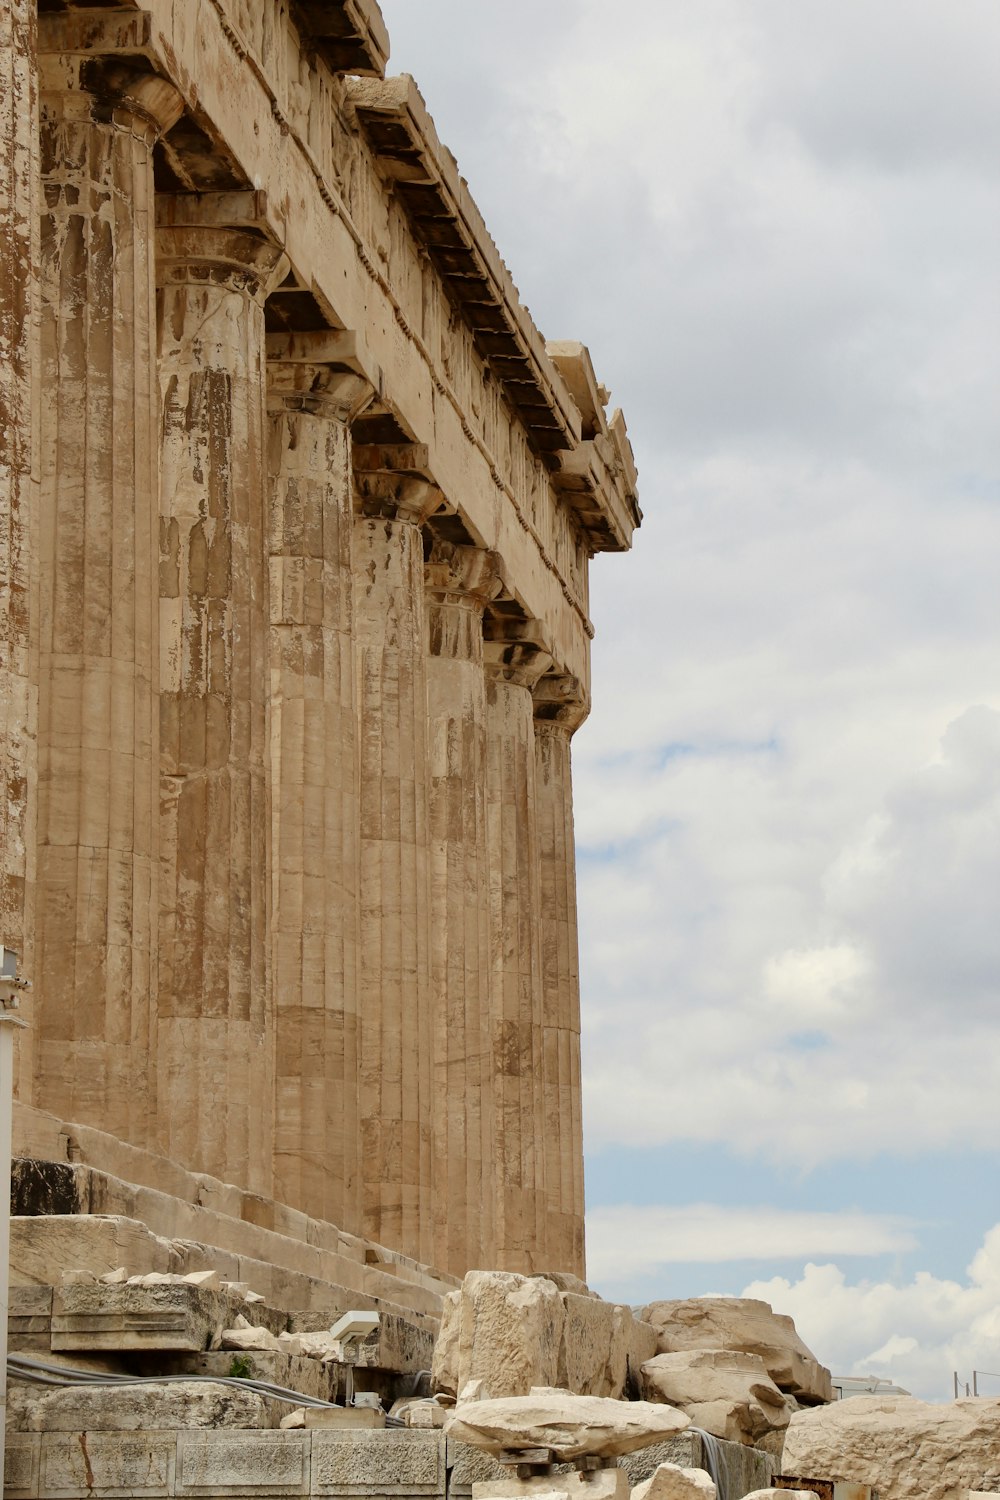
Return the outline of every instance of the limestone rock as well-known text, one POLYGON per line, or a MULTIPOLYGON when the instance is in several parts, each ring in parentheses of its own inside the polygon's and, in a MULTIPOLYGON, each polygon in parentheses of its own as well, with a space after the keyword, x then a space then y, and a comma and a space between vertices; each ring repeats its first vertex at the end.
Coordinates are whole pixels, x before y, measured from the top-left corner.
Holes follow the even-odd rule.
POLYGON ((768 1303, 756 1299, 710 1297, 651 1303, 643 1312, 644 1320, 656 1327, 660 1354, 693 1349, 727 1349, 760 1355, 776 1387, 807 1403, 831 1402, 833 1395, 830 1374, 818 1361, 800 1338, 790 1317, 775 1313, 768 1303))
POLYGON ((811 1490, 795 1489, 780 1489, 768 1488, 755 1491, 744 1497, 744 1500, 818 1500, 816 1492, 811 1490))
POLYGON ((433 1379, 435 1389, 459 1396, 474 1381, 480 1382, 481 1396, 494 1398, 526 1394, 534 1385, 552 1385, 580 1394, 620 1399, 625 1393, 631 1371, 634 1380, 642 1361, 656 1352, 656 1331, 637 1320, 627 1306, 602 1301, 575 1278, 562 1273, 554 1282, 544 1277, 524 1277, 512 1273, 474 1271, 467 1274, 461 1289, 444 1297, 440 1335, 434 1352, 433 1379))
POLYGON ((651 1477, 641 1483, 631 1491, 631 1500, 716 1500, 716 1486, 707 1472, 701 1469, 686 1468, 667 1463, 658 1466, 651 1477))
POLYGON ((482 1380, 484 1389, 491 1397, 524 1396, 536 1385, 557 1385, 559 1377, 559 1359, 566 1314, 558 1288, 544 1278, 529 1278, 512 1273, 471 1271, 465 1277, 460 1292, 445 1297, 440 1340, 441 1358, 435 1354, 434 1377, 436 1387, 455 1395, 471 1380, 482 1380))
POLYGON ((221 1337, 221 1349, 250 1352, 283 1351, 283 1346, 279 1339, 265 1328, 257 1327, 223 1329, 221 1337))
POLYGON ((305 1429, 306 1424, 304 1408, 296 1408, 280 1420, 279 1426, 282 1430, 305 1429))
POLYGON ((264 1428, 269 1426, 266 1403, 258 1393, 228 1385, 199 1381, 175 1381, 168 1384, 88 1386, 63 1387, 37 1396, 34 1388, 18 1407, 16 1423, 23 1431, 136 1431, 203 1428, 264 1428))
POLYGON ((532 1389, 528 1395, 462 1404, 451 1414, 445 1428, 449 1438, 476 1446, 498 1455, 501 1450, 540 1448, 552 1450, 559 1461, 569 1461, 587 1454, 610 1459, 633 1451, 686 1429, 690 1419, 672 1408, 645 1402, 625 1402, 577 1395, 563 1390, 542 1387, 532 1389))
POLYGON ((624 1392, 633 1315, 628 1307, 606 1302, 592 1296, 567 1292, 562 1295, 565 1317, 559 1356, 558 1385, 582 1395, 620 1398, 624 1392))
POLYGON ((662 1400, 687 1412, 694 1424, 722 1439, 752 1445, 770 1433, 786 1429, 790 1415, 784 1397, 769 1376, 763 1360, 757 1355, 727 1350, 688 1350, 656 1356, 642 1366, 642 1390, 646 1400, 662 1400))
POLYGON ((881 1500, 964 1500, 965 1489, 1000 1490, 1000 1399, 968 1398, 936 1406, 908 1396, 857 1396, 823 1408, 794 1413, 785 1440, 784 1473, 852 1481, 874 1486, 881 1500))

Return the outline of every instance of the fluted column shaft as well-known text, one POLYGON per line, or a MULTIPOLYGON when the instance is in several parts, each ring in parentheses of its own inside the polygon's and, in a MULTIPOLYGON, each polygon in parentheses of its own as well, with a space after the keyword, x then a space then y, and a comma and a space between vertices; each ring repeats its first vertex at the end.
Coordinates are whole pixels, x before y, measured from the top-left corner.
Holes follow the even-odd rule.
POLYGON ((544 1173, 546 1190, 548 1258, 550 1268, 585 1276, 582 1102, 580 1047, 580 1003, 574 836, 570 746, 570 738, 583 713, 566 718, 535 718, 537 832, 539 867, 539 914, 542 998, 542 1068, 544 1087, 544 1173))
POLYGON ((154 1092, 150 1079, 156 1000, 157 787, 157 403, 154 344, 153 146, 160 130, 177 118, 181 101, 168 84, 147 76, 108 104, 79 87, 79 69, 65 59, 43 58, 41 146, 44 201, 41 232, 42 316, 39 733, 36 1104, 140 1144, 148 1144, 154 1092))
POLYGON ((161 841, 159 1079, 159 1148, 194 1168, 265 1194, 272 1190, 273 1030, 267 987, 269 837, 266 722, 268 637, 263 299, 288 264, 274 247, 244 231, 201 228, 158 231, 160 376, 163 405, 160 584, 161 638, 161 841))
POLYGON ((489 831, 492 994, 492 1046, 494 1061, 495 1123, 496 1266, 527 1273, 546 1267, 542 1062, 541 962, 538 923, 539 881, 532 688, 551 659, 535 646, 488 640, 486 666, 488 750, 487 794, 489 831))
POLYGON ((353 508, 350 420, 371 389, 361 380, 312 365, 272 362, 268 365, 270 426, 270 722, 272 905, 272 980, 275 1008, 275 1197, 355 1233, 360 1229, 360 1175, 357 1100, 359 893, 357 704, 354 677, 352 546, 353 508))
POLYGON ((355 590, 361 763, 361 928, 359 1070, 364 1234, 379 1242, 429 1260, 431 1247, 431 1029, 429 967, 429 890, 427 779, 427 706, 422 521, 439 497, 422 481, 377 482, 366 481, 369 505, 377 503, 380 514, 361 514, 355 524, 355 590))
POLYGON ((426 569, 427 584, 431 966, 434 1044, 433 1097, 434 1171, 433 1182, 434 1264, 460 1275, 473 1266, 494 1264, 493 1143, 493 1061, 490 1042, 490 980, 489 879, 486 803, 486 696, 483 669, 483 610, 497 586, 495 558, 479 548, 437 546, 426 569))
MULTIPOLYGON (((31 398, 38 374, 38 127, 35 5, 32 0, 8 0, 0 17, 0 943, 21 955, 24 972, 33 974, 33 817, 27 789, 35 777, 37 692, 32 682, 31 631, 36 611, 36 574, 32 558, 36 526, 38 463, 38 403, 31 398)), ((21 1047, 16 1085, 21 1099, 31 1101, 30 1035, 21 1047)))

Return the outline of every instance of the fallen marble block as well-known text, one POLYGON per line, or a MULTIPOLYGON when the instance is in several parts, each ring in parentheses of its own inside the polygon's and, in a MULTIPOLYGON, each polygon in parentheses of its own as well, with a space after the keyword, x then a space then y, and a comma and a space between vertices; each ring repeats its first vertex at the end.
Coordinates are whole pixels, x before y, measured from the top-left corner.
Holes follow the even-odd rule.
POLYGON ((157 1350, 197 1351, 218 1346, 223 1330, 233 1318, 234 1310, 225 1292, 176 1283, 149 1285, 109 1285, 98 1282, 57 1287, 53 1290, 51 1324, 51 1348, 56 1351, 77 1352, 112 1350, 130 1351, 157 1350))
POLYGON ((199 1381, 172 1381, 165 1384, 126 1384, 69 1386, 41 1392, 39 1387, 11 1383, 8 1404, 10 1425, 16 1430, 24 1432, 98 1432, 220 1428, 260 1429, 270 1427, 268 1407, 262 1395, 228 1385, 199 1381))
POLYGON ((586 1474, 572 1472, 554 1475, 548 1474, 524 1480, 507 1478, 474 1484, 472 1488, 472 1500, 518 1500, 521 1496, 529 1500, 628 1500, 629 1494, 626 1476, 618 1468, 608 1468, 586 1474))
POLYGON ((701 1469, 684 1468, 671 1464, 660 1464, 649 1478, 632 1490, 630 1500, 717 1500, 716 1486, 707 1472, 701 1469))
POLYGON ((783 1473, 852 1482, 872 1486, 881 1500, 955 1500, 967 1487, 1000 1486, 1000 1399, 970 1398, 934 1405, 909 1396, 863 1396, 839 1401, 830 1406, 794 1413, 786 1437, 783 1473))
POLYGON ((819 1500, 816 1492, 811 1490, 795 1489, 780 1489, 771 1488, 754 1491, 744 1497, 744 1500, 819 1500))
POLYGON ((518 1450, 546 1450, 563 1462, 586 1456, 616 1458, 680 1432, 689 1425, 689 1417, 671 1407, 645 1402, 625 1402, 599 1397, 577 1396, 561 1389, 535 1388, 526 1396, 463 1403, 456 1407, 445 1425, 448 1436, 495 1453, 518 1450))
POLYGON ((707 1297, 650 1303, 644 1310, 643 1318, 657 1329, 659 1353, 698 1349, 724 1349, 755 1354, 762 1358, 772 1381, 780 1390, 793 1394, 801 1403, 829 1403, 833 1396, 830 1372, 819 1363, 800 1337, 790 1316, 775 1314, 768 1303, 756 1299, 707 1297))
POLYGON ((686 1412, 694 1425, 722 1439, 752 1445, 770 1433, 783 1431, 788 1426, 790 1415, 784 1396, 770 1378, 762 1359, 756 1355, 721 1349, 717 1350, 688 1350, 658 1355, 642 1365, 642 1393, 647 1400, 662 1400, 686 1412))

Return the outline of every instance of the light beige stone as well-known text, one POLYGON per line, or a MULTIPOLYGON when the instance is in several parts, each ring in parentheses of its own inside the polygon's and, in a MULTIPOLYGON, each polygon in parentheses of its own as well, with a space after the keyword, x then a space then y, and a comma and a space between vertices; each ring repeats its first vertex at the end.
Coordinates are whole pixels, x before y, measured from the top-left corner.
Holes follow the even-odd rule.
POLYGON ((106 1285, 124 1284, 128 1280, 129 1268, 166 1270, 176 1257, 171 1242, 152 1234, 140 1222, 115 1216, 92 1216, 85 1220, 75 1215, 52 1215, 36 1218, 11 1216, 11 1281, 15 1284, 53 1285, 61 1282, 63 1268, 71 1263, 77 1270, 90 1272, 106 1285))
POLYGON ((435 1194, 434 1260, 459 1273, 466 1269, 469 1245, 477 1242, 482 1265, 496 1261, 494 1194, 483 1190, 483 1181, 495 1163, 494 1060, 491 1051, 491 967, 486 787, 486 690, 483 667, 483 615, 488 602, 500 589, 495 557, 486 550, 438 542, 425 568, 426 587, 429 816, 431 908, 431 973, 434 1043, 433 1171, 446 1190, 435 1194))
POLYGON ((220 1345, 222 1349, 253 1352, 278 1352, 282 1350, 282 1342, 265 1328, 246 1327, 224 1329, 220 1337, 220 1345))
POLYGON ((127 1350, 136 1351, 197 1351, 219 1346, 222 1332, 233 1311, 223 1293, 174 1283, 154 1285, 106 1285, 95 1283, 66 1286, 54 1290, 52 1303, 51 1344, 55 1351, 127 1350))
POLYGON ((725 1440, 752 1445, 770 1433, 783 1431, 788 1425, 789 1413, 784 1396, 769 1377, 763 1360, 758 1356, 730 1350, 693 1350, 659 1355, 642 1365, 643 1396, 648 1400, 662 1400, 687 1412, 693 1424, 725 1440))
POLYGON ((792 1318, 774 1312, 768 1303, 755 1299, 710 1297, 650 1303, 643 1312, 643 1319, 657 1328, 659 1353, 669 1353, 693 1349, 725 1349, 755 1354, 762 1358, 770 1376, 780 1390, 791 1393, 801 1402, 810 1403, 832 1401, 832 1389, 829 1371, 819 1363, 796 1332, 792 1318))
POLYGON ((788 1496, 795 1500, 819 1500, 813 1490, 783 1488, 779 1489, 769 1488, 750 1492, 743 1500, 788 1500, 788 1496))
POLYGON ((473 1500, 536 1500, 627 1500, 629 1493, 626 1477, 620 1469, 613 1467, 583 1474, 570 1471, 523 1479, 494 1479, 473 1483, 471 1490, 473 1500))
POLYGON ((384 1429, 386 1424, 386 1413, 369 1407, 352 1407, 305 1408, 305 1429, 316 1430, 363 1430, 384 1429))
MULTIPOLYGON (((450 1293, 443 1301, 440 1335, 435 1350, 432 1375, 436 1388, 461 1397, 473 1381, 484 1396, 523 1394, 535 1384, 553 1384, 578 1394, 620 1398, 625 1394, 631 1361, 637 1353, 655 1353, 655 1333, 646 1325, 638 1324, 627 1306, 604 1302, 575 1278, 556 1277, 584 1291, 561 1290, 545 1277, 522 1278, 513 1273, 469 1272, 460 1293, 450 1293)), ((638 1375, 638 1363, 632 1363, 633 1375, 638 1375)))
POLYGON ((514 1273, 473 1271, 465 1276, 460 1295, 447 1297, 443 1310, 440 1358, 436 1349, 433 1375, 437 1387, 455 1395, 471 1381, 482 1381, 481 1390, 491 1397, 527 1395, 533 1386, 557 1384, 565 1315, 563 1301, 554 1285, 542 1278, 525 1278, 514 1273))
POLYGON ((631 1500, 716 1500, 716 1486, 706 1471, 666 1463, 658 1466, 650 1477, 631 1490, 631 1500))
POLYGON ((49 50, 43 24, 40 43, 43 210, 41 229, 42 365, 38 658, 37 917, 34 968, 34 1099, 146 1146, 154 1129, 159 767, 157 621, 159 420, 155 372, 154 200, 153 147, 182 113, 182 97, 166 80, 123 68, 114 84, 92 93, 85 59, 49 50))
POLYGON ((552 1388, 535 1388, 529 1395, 458 1405, 451 1414, 445 1427, 449 1437, 481 1447, 496 1455, 504 1450, 549 1449, 560 1462, 587 1455, 610 1459, 631 1452, 686 1429, 690 1421, 683 1413, 667 1407, 644 1402, 620 1402, 602 1398, 582 1396, 552 1388))
POLYGON ((229 1385, 178 1381, 163 1385, 75 1386, 39 1394, 36 1386, 17 1414, 20 1430, 37 1432, 142 1431, 191 1428, 261 1428, 269 1426, 266 1403, 258 1393, 229 1385))
POLYGON ((965 1488, 990 1484, 1000 1487, 1000 1400, 972 1397, 936 1406, 911 1397, 858 1396, 826 1407, 793 1413, 784 1444, 783 1473, 870 1484, 882 1500, 958 1500, 965 1488))
MULTIPOLYGON (((0 942, 21 956, 23 974, 33 973, 36 802, 31 792, 37 776, 37 675, 32 669, 33 632, 37 630, 38 606, 39 417, 39 204, 40 200, 36 7, 32 0, 8 0, 0 20, 0 409, 5 415, 0 427, 0 575, 5 581, 0 596, 0 784, 6 789, 0 801, 0 942)), ((15 1044, 15 1078, 22 1097, 32 1096, 35 1029, 19 1029, 15 1044)))
POLYGON ((544 677, 534 692, 534 722, 539 914, 540 973, 542 1000, 542 1056, 545 1124, 542 1147, 545 1157, 549 1264, 569 1272, 583 1268, 585 1258, 582 1231, 584 1204, 581 1094, 575 1083, 580 1071, 580 995, 570 741, 586 714, 584 686, 569 675, 544 677))

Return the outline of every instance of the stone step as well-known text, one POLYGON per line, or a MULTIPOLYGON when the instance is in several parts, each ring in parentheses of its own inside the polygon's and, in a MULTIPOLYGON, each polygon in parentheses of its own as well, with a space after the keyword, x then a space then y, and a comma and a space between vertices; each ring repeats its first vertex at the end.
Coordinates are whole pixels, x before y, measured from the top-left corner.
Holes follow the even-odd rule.
MULTIPOLYGON (((61 1212, 44 1211, 46 1217, 113 1215, 145 1224, 153 1234, 171 1241, 181 1240, 227 1254, 226 1260, 216 1254, 215 1265, 227 1279, 245 1280, 237 1268, 240 1261, 263 1263, 278 1272, 291 1271, 384 1300, 438 1318, 442 1294, 451 1288, 432 1273, 382 1249, 342 1235, 337 1229, 286 1210, 280 1218, 287 1228, 299 1227, 303 1234, 287 1234, 246 1219, 234 1217, 214 1203, 235 1207, 234 1195, 245 1209, 246 1194, 210 1194, 209 1205, 187 1201, 164 1191, 129 1182, 82 1163, 56 1164, 18 1158, 12 1169, 12 1213, 32 1215, 41 1197, 46 1205, 55 1199, 61 1212)), ((263 1296, 270 1297, 268 1286, 254 1286, 263 1296)), ((57 1278, 38 1276, 41 1281, 57 1278)))
MULTIPOLYGON (((9 1332, 12 1347, 28 1352, 49 1348, 105 1349, 104 1343, 57 1344, 53 1317, 79 1289, 62 1285, 63 1272, 81 1271, 97 1277, 123 1266, 131 1274, 158 1272, 181 1275, 215 1269, 224 1280, 245 1284, 265 1300, 238 1305, 249 1321, 279 1331, 314 1332, 329 1328, 344 1312, 358 1308, 380 1313, 380 1328, 359 1350, 362 1362, 404 1374, 429 1369, 439 1323, 436 1317, 367 1291, 245 1256, 226 1254, 213 1247, 154 1235, 145 1223, 116 1216, 52 1215, 42 1218, 11 1217, 11 1294, 9 1332), (50 1337, 46 1345, 46 1315, 50 1337)), ((205 1349, 206 1342, 192 1344, 169 1343, 163 1347, 205 1349)), ((379 1282, 392 1290, 408 1288, 387 1276, 379 1282)), ((94 1288, 84 1282, 80 1295, 94 1288)), ((109 1293, 123 1288, 104 1288, 109 1293)))
POLYGON ((162 1192, 169 1200, 211 1209, 238 1223, 251 1224, 374 1267, 440 1294, 459 1285, 458 1279, 389 1248, 374 1243, 325 1221, 314 1219, 275 1200, 259 1196, 204 1174, 187 1171, 174 1161, 126 1143, 96 1128, 68 1122, 15 1100, 13 1122, 15 1160, 12 1187, 16 1213, 58 1213, 102 1211, 97 1203, 89 1202, 90 1189, 78 1168, 89 1168, 119 1182, 162 1192), (18 1195, 31 1200, 18 1206, 18 1195))

